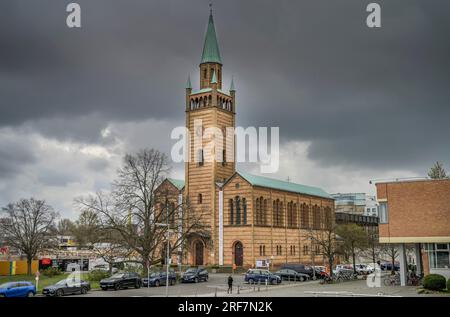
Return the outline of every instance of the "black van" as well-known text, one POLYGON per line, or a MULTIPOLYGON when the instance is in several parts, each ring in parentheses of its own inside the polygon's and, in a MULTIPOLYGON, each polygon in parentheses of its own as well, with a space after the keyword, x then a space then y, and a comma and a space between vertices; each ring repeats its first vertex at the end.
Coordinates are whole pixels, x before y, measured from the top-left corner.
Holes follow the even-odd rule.
POLYGON ((295 263, 285 263, 287 264, 282 264, 280 269, 290 269, 296 271, 296 272, 306 274, 310 276, 311 278, 314 274, 313 273, 313 269, 309 266, 303 264, 295 263))

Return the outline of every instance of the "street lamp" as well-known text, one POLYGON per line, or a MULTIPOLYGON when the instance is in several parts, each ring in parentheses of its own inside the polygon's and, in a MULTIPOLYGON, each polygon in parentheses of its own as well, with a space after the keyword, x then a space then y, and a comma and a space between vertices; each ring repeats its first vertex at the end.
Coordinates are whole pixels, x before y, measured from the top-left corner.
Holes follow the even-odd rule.
POLYGON ((169 264, 171 261, 169 253, 170 251, 170 239, 169 220, 168 203, 166 199, 165 210, 166 208, 166 223, 155 223, 156 226, 160 226, 167 227, 167 240, 166 259, 166 297, 168 297, 169 276, 169 264))

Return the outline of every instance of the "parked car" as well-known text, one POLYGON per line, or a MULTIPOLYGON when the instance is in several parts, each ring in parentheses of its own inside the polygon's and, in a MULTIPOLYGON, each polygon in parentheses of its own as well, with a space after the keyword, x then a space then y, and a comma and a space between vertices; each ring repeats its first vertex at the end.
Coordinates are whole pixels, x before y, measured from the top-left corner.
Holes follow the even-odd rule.
POLYGON ((35 295, 36 293, 36 288, 34 284, 30 282, 26 281, 19 281, 15 282, 11 282, 5 283, 0 285, 0 297, 31 297, 35 295))
POLYGON ((60 281, 53 285, 45 287, 42 291, 42 294, 46 296, 54 296, 58 297, 71 294, 86 294, 91 288, 90 283, 82 280, 78 281, 73 281, 69 279, 65 279, 60 281))
POLYGON ((272 273, 267 270, 253 269, 249 269, 246 273, 244 279, 244 280, 250 284, 257 283, 265 283, 266 281, 271 284, 278 284, 282 282, 281 277, 272 273))
POLYGON ((347 272, 353 272, 353 265, 349 264, 338 264, 340 265, 336 265, 336 267, 334 271, 334 273, 338 274, 340 271, 347 272))
POLYGON ((357 273, 360 275, 366 275, 370 274, 374 272, 374 270, 371 266, 364 264, 357 264, 355 265, 357 273))
MULTIPOLYGON (((98 264, 100 265, 95 265, 92 269, 92 270, 96 270, 109 272, 109 265, 107 264, 98 264)), ((112 267, 111 273, 113 274, 118 273, 119 270, 115 267, 112 267)))
POLYGON ((182 283, 191 282, 197 283, 201 281, 208 281, 209 275, 207 270, 203 268, 191 268, 186 270, 186 271, 182 276, 181 281, 182 283))
POLYGON ((106 290, 111 289, 118 290, 124 288, 132 287, 136 288, 140 288, 142 284, 141 278, 138 273, 130 272, 124 273, 117 273, 108 278, 100 280, 100 286, 102 290, 106 290))
POLYGON ((290 269, 296 271, 296 272, 306 274, 312 277, 314 273, 312 267, 302 264, 290 263, 286 263, 281 266, 280 269, 290 269))
MULTIPOLYGON (((391 271, 392 269, 392 263, 390 262, 384 262, 386 263, 381 263, 381 270, 386 271, 391 271)), ((395 263, 394 265, 394 269, 395 271, 399 271, 400 270, 400 266, 399 263, 395 263)))
MULTIPOLYGON (((155 273, 151 273, 149 278, 146 277, 142 279, 142 285, 146 287, 149 286, 155 286, 157 287, 161 285, 166 285, 167 280, 167 276, 166 272, 157 272, 155 273)), ((176 282, 177 277, 175 272, 170 270, 169 275, 169 285, 174 285, 176 282)))
POLYGON ((297 281, 305 281, 310 279, 310 276, 308 275, 303 273, 299 273, 294 270, 288 269, 282 269, 274 273, 275 275, 280 276, 282 280, 297 281))

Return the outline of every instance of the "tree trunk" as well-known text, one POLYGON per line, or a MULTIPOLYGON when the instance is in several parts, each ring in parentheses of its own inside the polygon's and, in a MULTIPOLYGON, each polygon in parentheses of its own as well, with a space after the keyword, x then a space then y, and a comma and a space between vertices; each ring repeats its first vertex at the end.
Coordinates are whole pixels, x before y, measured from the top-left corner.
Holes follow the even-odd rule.
POLYGON ((32 275, 32 262, 33 258, 31 257, 27 257, 27 275, 32 275))
POLYGON ((356 250, 352 249, 352 257, 353 271, 355 275, 357 274, 356 267, 356 261, 355 257, 356 259, 355 251, 356 250))
POLYGON ((391 266, 392 264, 391 271, 391 275, 394 275, 395 273, 395 254, 393 253, 392 257, 391 261, 392 260, 391 266))
POLYGON ((330 257, 329 258, 330 273, 330 277, 334 276, 333 275, 333 261, 334 263, 333 258, 332 256, 330 257))

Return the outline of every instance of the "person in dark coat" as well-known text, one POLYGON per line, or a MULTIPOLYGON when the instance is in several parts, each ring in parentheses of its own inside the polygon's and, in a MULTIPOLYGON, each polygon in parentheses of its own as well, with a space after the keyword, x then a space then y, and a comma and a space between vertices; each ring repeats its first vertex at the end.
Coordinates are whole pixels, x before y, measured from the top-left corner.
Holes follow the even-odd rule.
POLYGON ((231 275, 228 278, 228 287, 227 294, 232 294, 233 283, 233 279, 231 275))

